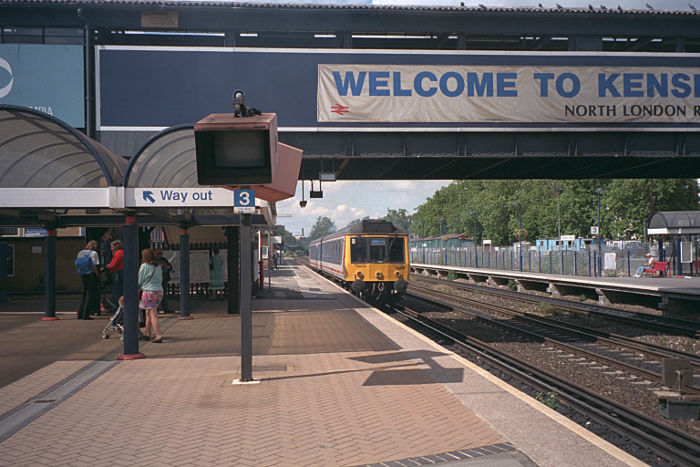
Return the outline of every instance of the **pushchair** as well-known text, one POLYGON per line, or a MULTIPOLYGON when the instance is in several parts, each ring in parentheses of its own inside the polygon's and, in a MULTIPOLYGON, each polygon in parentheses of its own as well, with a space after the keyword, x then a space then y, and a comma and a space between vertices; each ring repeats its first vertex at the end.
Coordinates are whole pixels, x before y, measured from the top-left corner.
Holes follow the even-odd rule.
MULTIPOLYGON (((109 339, 113 332, 117 332, 120 336, 121 340, 123 340, 124 326, 124 306, 120 305, 114 313, 105 327, 102 332, 101 339, 109 339)), ((141 340, 143 336, 142 332, 140 330, 138 339, 141 340)))
POLYGON ((110 320, 103 330, 101 335, 102 339, 108 339, 113 332, 118 332, 123 341, 124 323, 124 306, 119 306, 112 316, 110 320))

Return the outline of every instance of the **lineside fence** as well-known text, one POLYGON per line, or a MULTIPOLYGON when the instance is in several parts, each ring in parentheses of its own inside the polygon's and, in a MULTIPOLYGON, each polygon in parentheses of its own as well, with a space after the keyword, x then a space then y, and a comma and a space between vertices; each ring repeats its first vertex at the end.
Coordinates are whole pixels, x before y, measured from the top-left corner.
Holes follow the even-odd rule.
MULTIPOLYGON (((617 248, 603 245, 602 254, 598 250, 597 245, 579 250, 559 250, 539 251, 522 249, 522 271, 539 273, 595 277, 633 277, 640 266, 646 263, 646 253, 651 252, 657 262, 659 257, 657 245, 638 244, 631 248, 617 248)), ((411 247, 410 262, 423 264, 520 271, 520 256, 518 247, 501 247, 495 248, 466 246, 459 248, 443 248, 411 247)), ((699 275, 699 259, 689 264, 683 264, 683 271, 689 275, 699 275)), ((676 271, 675 258, 671 258, 672 244, 663 245, 667 261, 671 261, 671 275, 676 271)))

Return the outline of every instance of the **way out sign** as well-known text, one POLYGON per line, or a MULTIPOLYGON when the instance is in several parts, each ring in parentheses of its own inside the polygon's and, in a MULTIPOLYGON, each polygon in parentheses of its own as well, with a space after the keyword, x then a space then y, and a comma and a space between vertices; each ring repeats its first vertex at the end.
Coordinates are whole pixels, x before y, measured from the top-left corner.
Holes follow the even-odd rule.
POLYGON ((251 189, 245 190, 234 190, 234 204, 233 202, 234 213, 239 214, 255 214, 255 191, 251 189))

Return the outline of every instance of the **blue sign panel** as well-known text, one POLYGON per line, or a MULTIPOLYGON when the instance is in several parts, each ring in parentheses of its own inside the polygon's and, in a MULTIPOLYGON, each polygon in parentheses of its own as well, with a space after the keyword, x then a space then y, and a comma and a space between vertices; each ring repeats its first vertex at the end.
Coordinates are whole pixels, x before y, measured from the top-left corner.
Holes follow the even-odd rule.
POLYGON ((0 103, 29 107, 56 117, 75 127, 81 128, 85 127, 84 108, 84 96, 83 47, 78 45, 12 44, 0 44, 0 103))
POLYGON ((234 213, 239 213, 250 214, 255 212, 255 191, 251 189, 242 189, 240 190, 234 190, 234 201, 233 205, 234 209, 234 213))
POLYGON ((621 127, 650 125, 700 126, 700 54, 573 53, 525 52, 516 54, 499 52, 297 49, 197 48, 106 46, 99 49, 100 129, 158 128, 193 123, 212 113, 231 113, 231 93, 238 88, 246 92, 246 103, 265 112, 277 112, 280 129, 387 128, 426 128, 563 127, 614 125, 621 127))

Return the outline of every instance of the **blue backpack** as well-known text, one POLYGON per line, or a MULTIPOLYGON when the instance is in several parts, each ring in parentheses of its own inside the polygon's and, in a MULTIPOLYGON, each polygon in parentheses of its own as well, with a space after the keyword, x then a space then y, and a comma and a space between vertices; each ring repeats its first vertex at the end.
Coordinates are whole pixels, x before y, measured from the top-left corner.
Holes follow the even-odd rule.
POLYGON ((86 256, 78 257, 74 262, 78 275, 82 276, 94 273, 94 269, 92 261, 89 255, 84 255, 86 256))

